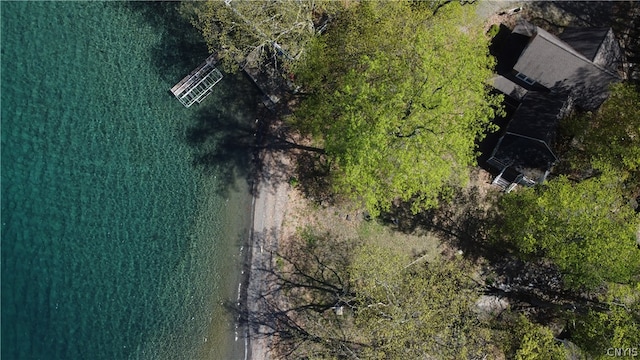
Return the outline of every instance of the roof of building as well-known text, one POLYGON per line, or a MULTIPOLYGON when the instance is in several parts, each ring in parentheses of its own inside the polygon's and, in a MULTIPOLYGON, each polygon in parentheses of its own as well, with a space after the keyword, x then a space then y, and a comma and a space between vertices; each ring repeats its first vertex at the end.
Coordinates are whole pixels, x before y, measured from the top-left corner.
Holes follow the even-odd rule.
POLYGON ((530 178, 540 176, 539 172, 532 169, 547 170, 557 159, 552 149, 555 139, 557 126, 571 100, 566 93, 551 93, 529 92, 523 100, 506 129, 505 135, 501 138, 492 155, 493 159, 498 160, 501 164, 513 166, 530 178))
POLYGON ((498 75, 491 79, 491 83, 494 88, 505 94, 510 96, 514 99, 520 101, 524 97, 527 92, 527 90, 510 80, 501 75, 498 75))
MULTIPOLYGON (((549 89, 557 87, 559 83, 581 95, 576 97, 579 105, 586 109, 595 109, 606 99, 608 86, 613 82, 619 81, 619 76, 602 66, 596 64, 565 42, 537 26, 533 30, 531 25, 526 23, 516 26, 514 32, 518 34, 532 33, 531 39, 513 67, 514 70, 523 74, 549 89)), ((586 46, 582 47, 586 50, 586 46)))
POLYGON ((559 39, 544 30, 539 28, 536 36, 531 39, 527 47, 523 52, 514 66, 515 70, 522 73, 549 88, 553 87, 558 81, 569 81, 573 85, 577 85, 584 76, 589 76, 594 81, 605 81, 614 79, 614 75, 609 73, 604 69, 597 66, 584 56, 559 39))
POLYGON ((536 26, 526 22, 520 22, 506 40, 502 53, 498 57, 498 72, 502 74, 492 79, 495 88, 521 102, 494 150, 488 162, 500 170, 511 168, 524 175, 530 180, 539 181, 545 177, 549 169, 557 160, 553 150, 558 123, 575 104, 585 109, 595 109, 606 99, 608 86, 621 78, 606 65, 613 64, 621 54, 615 50, 620 50, 610 29, 569 29, 565 31, 563 40, 536 26), (520 80, 524 81, 517 72, 536 82, 525 90, 520 80))
POLYGON ((541 141, 550 147, 554 144, 556 129, 559 121, 566 112, 566 108, 569 101, 567 94, 554 93, 529 92, 523 99, 521 104, 514 114, 512 121, 508 125, 505 132, 541 141))
POLYGON ((557 160, 556 156, 548 146, 542 142, 512 134, 505 134, 499 141, 497 150, 488 162, 491 163, 496 160, 504 166, 507 166, 521 173, 531 180, 535 181, 541 177, 557 160))
POLYGON ((602 44, 605 40, 610 28, 567 28, 563 33, 559 35, 559 38, 588 59, 592 61, 594 60, 602 44))

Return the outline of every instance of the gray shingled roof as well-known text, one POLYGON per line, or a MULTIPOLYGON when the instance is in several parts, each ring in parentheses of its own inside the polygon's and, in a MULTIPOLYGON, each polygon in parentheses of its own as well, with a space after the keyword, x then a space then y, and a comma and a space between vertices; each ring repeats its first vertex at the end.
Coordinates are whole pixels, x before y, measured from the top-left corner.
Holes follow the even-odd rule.
POLYGON ((593 61, 610 28, 569 28, 559 35, 559 38, 588 59, 593 61))
MULTIPOLYGON (((609 84, 621 80, 618 76, 601 66, 595 64, 566 43, 537 26, 536 32, 514 66, 513 69, 535 80, 540 84, 550 89, 561 83, 568 88, 581 95, 576 97, 579 105, 589 110, 597 108, 606 98, 609 84)), ((528 26, 525 31, 531 31, 528 26)))
POLYGON ((559 120, 565 114, 568 101, 568 96, 564 94, 533 92, 529 92, 524 98, 520 106, 515 112, 512 120, 507 127, 505 132, 541 141, 551 148, 554 143, 557 125, 559 120))
MULTIPOLYGON (((558 160, 552 151, 545 143, 532 139, 526 138, 512 134, 505 134, 499 141, 496 151, 488 162, 491 163, 493 159, 498 161, 504 166, 508 166, 521 173, 531 180, 536 181, 558 160)), ((498 167, 500 171, 503 168, 498 167)))
POLYGON ((569 98, 566 93, 551 93, 529 92, 524 98, 522 103, 516 111, 506 129, 505 135, 501 138, 491 157, 506 165, 511 165, 531 179, 536 179, 557 160, 552 150, 555 139, 558 122, 565 113, 569 102, 569 98))
POLYGON ((542 29, 529 23, 521 22, 514 29, 507 44, 512 45, 510 56, 499 57, 503 62, 501 69, 503 76, 497 76, 492 80, 495 87, 504 93, 517 98, 521 96, 520 86, 514 83, 518 71, 537 82, 526 94, 507 127, 504 135, 499 141, 488 162, 499 169, 509 166, 532 180, 545 178, 545 171, 558 160, 552 150, 559 120, 566 115, 569 109, 575 104, 589 110, 595 109, 607 98, 608 85, 621 79, 617 75, 604 66, 615 63, 617 44, 610 29, 589 29, 567 30, 565 37, 571 44, 564 41, 542 29))
POLYGON ((510 80, 503 76, 499 75, 491 79, 491 83, 494 88, 500 91, 505 94, 510 96, 514 99, 521 100, 527 92, 527 90, 510 80))

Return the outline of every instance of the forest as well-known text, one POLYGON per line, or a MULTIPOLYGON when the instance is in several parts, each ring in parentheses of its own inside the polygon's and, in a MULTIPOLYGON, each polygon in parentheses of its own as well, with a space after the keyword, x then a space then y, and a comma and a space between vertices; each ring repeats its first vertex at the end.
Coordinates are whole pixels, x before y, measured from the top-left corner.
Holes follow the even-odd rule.
MULTIPOLYGON (((500 11, 483 14, 481 1, 279 1, 263 2, 237 1, 184 2, 178 9, 201 33, 210 50, 219 52, 223 69, 235 73, 247 59, 278 68, 290 86, 273 119, 266 142, 299 146, 262 146, 260 150, 292 153, 299 173, 287 180, 307 205, 298 208, 293 234, 282 240, 272 267, 264 268, 273 289, 260 297, 262 311, 242 316, 265 330, 262 335, 273 339, 273 352, 283 359, 530 359, 609 358, 613 351, 636 351, 640 346, 640 91, 636 68, 639 34, 634 26, 640 17, 639 3, 615 3, 611 14, 613 30, 626 34, 624 48, 628 61, 622 81, 610 87, 608 100, 596 111, 575 111, 561 120, 556 151, 561 157, 544 183, 505 193, 490 185, 490 175, 482 165, 479 143, 502 130, 494 120, 505 115, 504 98, 489 86, 497 62, 489 51, 493 35, 486 23, 500 11)), ((517 15, 545 24, 552 31, 560 19, 543 18, 551 5, 534 3, 517 15)), ((582 8, 565 5, 564 11, 588 22, 597 3, 582 8)))

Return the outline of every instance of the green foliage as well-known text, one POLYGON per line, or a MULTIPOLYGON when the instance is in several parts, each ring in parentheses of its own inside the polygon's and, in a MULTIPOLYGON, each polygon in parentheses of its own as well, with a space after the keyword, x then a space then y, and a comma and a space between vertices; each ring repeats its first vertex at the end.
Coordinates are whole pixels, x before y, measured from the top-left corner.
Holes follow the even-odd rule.
POLYGON ((467 269, 461 261, 436 262, 425 265, 420 263, 409 265, 411 261, 409 257, 392 254, 387 250, 381 248, 368 246, 357 253, 351 268, 354 289, 358 306, 354 315, 359 341, 369 345, 362 348, 360 358, 373 359, 417 359, 432 355, 440 359, 467 359, 476 357, 481 358, 485 353, 490 335, 481 325, 472 309, 479 295, 479 289, 466 274, 467 269))
POLYGON ((496 24, 492 24, 487 33, 487 36, 492 39, 498 34, 500 30, 500 26, 496 24))
POLYGON ((609 311, 591 311, 585 316, 579 317, 576 321, 576 327, 572 339, 576 344, 596 358, 607 358, 605 349, 614 348, 630 348, 637 347, 640 343, 640 283, 634 286, 622 285, 612 285, 606 296, 602 299, 609 307, 609 311))
POLYGON ((299 181, 295 176, 294 178, 293 176, 289 178, 289 185, 292 187, 297 187, 299 183, 299 181))
POLYGON ((612 86, 610 96, 603 104, 598 111, 578 114, 562 121, 562 128, 568 137, 577 140, 564 156, 573 171, 588 173, 590 169, 601 167, 600 163, 611 167, 625 180, 627 191, 631 196, 637 196, 640 189, 640 139, 640 108, 636 105, 640 103, 640 92, 637 87, 629 83, 620 83, 612 86))
POLYGON ((313 18, 323 11, 325 7, 338 8, 337 4, 320 1, 296 1, 292 0, 258 1, 232 0, 228 5, 225 1, 212 0, 200 2, 181 2, 181 11, 202 34, 211 52, 217 51, 226 71, 235 71, 238 67, 238 63, 243 61, 252 51, 255 56, 251 61, 261 62, 271 55, 271 59, 287 63, 290 59, 299 55, 306 45, 315 35, 313 18), (287 55, 279 58, 273 57, 276 42, 287 55))
POLYGON ((529 188, 505 195, 500 202, 505 221, 500 233, 524 258, 544 257, 553 261, 563 273, 566 284, 572 288, 594 288, 604 281, 627 282, 637 273, 640 266, 640 255, 635 243, 635 233, 638 229, 639 219, 623 197, 618 178, 610 171, 606 171, 599 176, 575 184, 563 176, 533 189, 529 188))
POLYGON ((550 329, 546 327, 533 323, 521 314, 513 327, 512 336, 516 343, 515 350, 514 359, 519 360, 563 360, 567 358, 567 353, 562 343, 556 341, 550 329))
POLYGON ((464 184, 468 178, 468 167, 475 162, 475 141, 486 133, 499 99, 489 96, 487 83, 494 63, 488 52, 488 40, 479 26, 474 26, 474 7, 451 3, 439 9, 434 16, 432 10, 405 2, 363 2, 346 9, 334 22, 327 33, 312 42, 296 72, 298 81, 304 85, 306 94, 292 122, 300 129, 312 134, 324 145, 333 165, 333 182, 337 191, 362 202, 373 216, 388 208, 394 199, 413 200, 414 211, 436 206, 440 198, 449 195, 453 186, 464 184))
POLYGON ((318 234, 315 233, 311 227, 306 227, 301 230, 299 230, 299 233, 300 239, 304 241, 307 249, 311 250, 312 249, 318 244, 319 239, 321 240, 318 234))
POLYGON ((584 134, 583 147, 592 157, 600 159, 621 171, 632 171, 640 169, 640 105, 640 93, 636 87, 630 84, 617 84, 612 87, 610 97, 596 113, 592 115, 589 127, 584 134))

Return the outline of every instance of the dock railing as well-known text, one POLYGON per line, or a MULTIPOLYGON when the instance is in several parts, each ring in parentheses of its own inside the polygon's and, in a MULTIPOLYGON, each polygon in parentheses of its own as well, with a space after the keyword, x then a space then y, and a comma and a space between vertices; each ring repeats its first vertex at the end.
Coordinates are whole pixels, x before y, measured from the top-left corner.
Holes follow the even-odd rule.
POLYGON ((170 89, 173 94, 185 107, 189 107, 197 102, 199 103, 211 93, 214 86, 223 79, 223 74, 214 66, 216 62, 215 54, 210 56, 192 72, 170 89))

